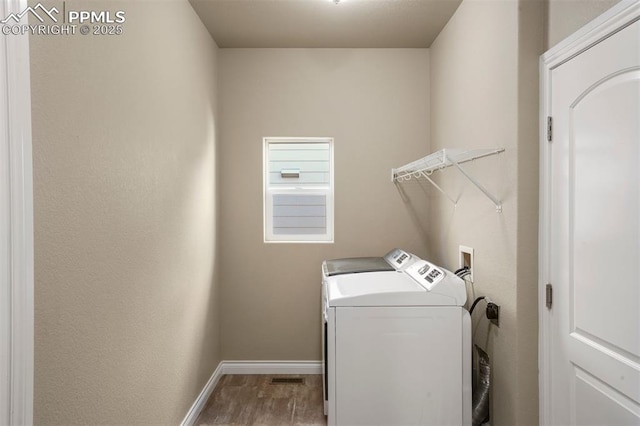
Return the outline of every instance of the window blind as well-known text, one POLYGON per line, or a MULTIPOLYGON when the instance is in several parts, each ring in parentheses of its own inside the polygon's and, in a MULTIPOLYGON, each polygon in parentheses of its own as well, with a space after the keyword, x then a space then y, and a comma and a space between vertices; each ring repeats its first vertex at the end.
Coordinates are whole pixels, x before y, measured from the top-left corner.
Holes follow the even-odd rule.
POLYGON ((323 234, 327 233, 326 202, 326 195, 321 195, 273 194, 273 234, 278 235, 323 234))

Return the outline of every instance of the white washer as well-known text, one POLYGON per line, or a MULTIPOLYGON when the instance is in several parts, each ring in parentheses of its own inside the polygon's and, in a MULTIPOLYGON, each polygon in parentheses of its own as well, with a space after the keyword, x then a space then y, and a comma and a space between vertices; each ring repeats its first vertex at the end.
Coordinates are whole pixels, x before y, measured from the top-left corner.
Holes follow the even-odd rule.
POLYGON ((324 306, 324 302, 326 295, 326 283, 328 278, 333 276, 371 272, 378 272, 403 271, 415 262, 421 259, 417 256, 398 248, 390 250, 384 257, 365 257, 343 258, 329 260, 325 260, 322 264, 322 293, 321 300, 323 301, 322 310, 322 336, 323 370, 323 382, 324 414, 328 415, 328 379, 326 357, 327 359, 327 346, 326 342, 327 328, 327 321, 324 306))
POLYGON ((452 273, 423 260, 417 260, 403 272, 388 271, 338 275, 327 277, 323 282, 324 355, 328 400, 328 425, 439 425, 471 425, 471 326, 469 314, 463 307, 466 300, 465 283, 452 273))

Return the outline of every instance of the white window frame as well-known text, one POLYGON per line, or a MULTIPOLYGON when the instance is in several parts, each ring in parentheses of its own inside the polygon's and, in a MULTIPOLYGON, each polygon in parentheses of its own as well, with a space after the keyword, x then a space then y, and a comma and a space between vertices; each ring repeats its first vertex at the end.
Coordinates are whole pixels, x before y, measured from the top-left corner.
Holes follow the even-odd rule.
POLYGON ((330 137, 264 137, 263 142, 263 219, 264 243, 334 243, 334 139, 330 137), (329 186, 324 186, 299 184, 275 188, 269 187, 269 147, 270 143, 329 143, 329 186), (326 210, 327 230, 326 234, 311 234, 277 235, 273 234, 272 222, 273 208, 272 202, 274 194, 316 195, 321 194, 326 195, 326 210))

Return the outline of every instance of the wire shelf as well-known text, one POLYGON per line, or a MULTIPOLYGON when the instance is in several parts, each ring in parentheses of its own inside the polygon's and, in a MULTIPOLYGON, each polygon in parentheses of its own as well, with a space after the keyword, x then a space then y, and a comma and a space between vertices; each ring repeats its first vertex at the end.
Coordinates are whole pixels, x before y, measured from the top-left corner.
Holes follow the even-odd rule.
POLYGON ((443 149, 417 160, 397 168, 392 169, 392 182, 398 183, 414 179, 425 178, 456 205, 456 202, 429 177, 435 171, 454 166, 489 198, 493 201, 498 212, 502 211, 501 202, 495 197, 478 181, 466 172, 460 165, 464 163, 485 157, 494 155, 504 152, 505 148, 494 148, 490 149, 472 149, 468 150, 460 149, 443 149))

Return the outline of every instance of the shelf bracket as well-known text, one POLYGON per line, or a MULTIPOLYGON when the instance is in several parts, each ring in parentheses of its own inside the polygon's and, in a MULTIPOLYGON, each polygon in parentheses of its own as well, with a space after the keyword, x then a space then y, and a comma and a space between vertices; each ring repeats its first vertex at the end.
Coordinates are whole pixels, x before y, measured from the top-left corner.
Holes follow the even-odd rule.
POLYGON ((442 188, 438 185, 425 173, 421 171, 420 174, 422 176, 426 179, 438 190, 444 195, 453 203, 454 207, 457 207, 457 202, 452 199, 442 188))
POLYGON ((445 157, 447 161, 451 162, 464 176, 488 197, 494 204, 497 212, 502 212, 502 206, 501 201, 494 196, 478 181, 467 172, 455 161, 445 154, 445 157))

